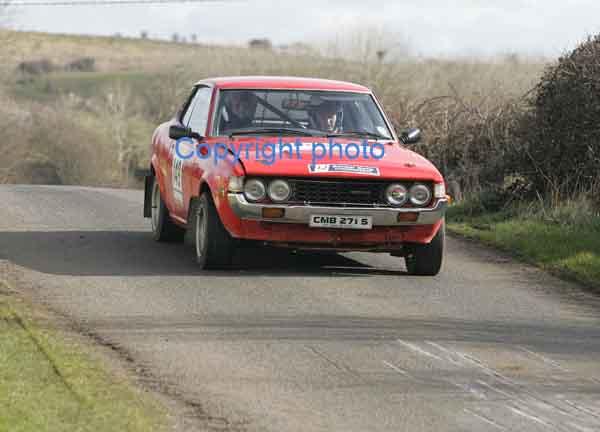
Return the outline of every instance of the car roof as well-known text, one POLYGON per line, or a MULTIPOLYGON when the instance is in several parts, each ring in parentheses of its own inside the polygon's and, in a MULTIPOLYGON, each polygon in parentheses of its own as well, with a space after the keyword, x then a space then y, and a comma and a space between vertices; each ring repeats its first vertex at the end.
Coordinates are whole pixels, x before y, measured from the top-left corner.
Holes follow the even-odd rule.
POLYGON ((238 76, 236 77, 222 77, 210 78, 199 81, 196 85, 211 85, 221 89, 287 89, 310 90, 333 91, 345 91, 365 93, 371 93, 370 89, 364 86, 348 82, 322 79, 297 77, 273 76, 238 76))

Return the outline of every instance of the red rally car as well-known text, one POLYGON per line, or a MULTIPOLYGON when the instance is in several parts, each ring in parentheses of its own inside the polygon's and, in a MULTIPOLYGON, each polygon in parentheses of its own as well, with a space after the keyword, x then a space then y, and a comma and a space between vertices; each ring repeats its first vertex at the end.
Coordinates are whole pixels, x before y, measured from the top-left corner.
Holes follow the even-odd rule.
POLYGON ((151 218, 154 240, 161 241, 184 239, 194 247, 197 260, 202 268, 221 268, 230 264, 235 248, 245 241, 296 249, 384 252, 405 259, 408 272, 415 275, 435 275, 440 271, 444 252, 444 216, 448 201, 443 177, 429 161, 406 147, 420 139, 420 130, 411 128, 397 136, 376 98, 367 87, 351 83, 318 79, 282 77, 234 77, 207 79, 197 83, 174 118, 158 127, 153 135, 150 173, 146 176, 144 216, 151 218))

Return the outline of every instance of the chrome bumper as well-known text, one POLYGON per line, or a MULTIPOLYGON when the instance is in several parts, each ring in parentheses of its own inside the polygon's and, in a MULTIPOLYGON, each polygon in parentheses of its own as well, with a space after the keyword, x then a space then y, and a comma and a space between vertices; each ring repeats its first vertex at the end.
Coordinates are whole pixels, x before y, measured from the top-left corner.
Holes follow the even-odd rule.
POLYGON ((409 208, 403 209, 383 207, 330 207, 290 205, 256 204, 248 202, 242 193, 228 193, 228 202, 234 213, 240 218, 246 220, 256 220, 283 223, 294 223, 309 224, 310 215, 338 215, 361 216, 372 216, 373 226, 399 226, 422 225, 431 225, 443 218, 448 204, 446 199, 439 199, 433 208, 409 208), (271 208, 285 208, 285 217, 274 219, 263 218, 262 209, 266 207, 271 208), (398 222, 398 213, 418 213, 419 215, 415 222, 398 222))

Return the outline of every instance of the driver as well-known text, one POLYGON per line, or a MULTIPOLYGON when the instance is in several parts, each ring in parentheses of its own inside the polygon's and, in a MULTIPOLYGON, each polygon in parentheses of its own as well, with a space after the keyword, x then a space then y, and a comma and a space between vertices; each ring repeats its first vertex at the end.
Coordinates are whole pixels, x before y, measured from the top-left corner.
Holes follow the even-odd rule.
POLYGON ((337 103, 330 101, 325 101, 320 104, 315 106, 310 113, 311 123, 311 127, 326 132, 335 132, 336 124, 338 116, 337 103))
POLYGON ((251 91, 228 91, 223 94, 224 102, 223 111, 219 126, 219 130, 227 130, 251 127, 255 115, 257 104, 256 96, 251 91))

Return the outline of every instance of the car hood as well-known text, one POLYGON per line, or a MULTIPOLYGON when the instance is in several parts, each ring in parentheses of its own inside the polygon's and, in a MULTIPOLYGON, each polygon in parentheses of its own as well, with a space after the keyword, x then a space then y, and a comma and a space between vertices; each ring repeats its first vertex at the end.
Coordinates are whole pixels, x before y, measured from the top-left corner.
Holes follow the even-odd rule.
POLYGON ((442 176, 433 164, 423 157, 395 142, 378 141, 379 149, 383 149, 383 157, 376 159, 382 152, 375 147, 373 155, 368 150, 375 141, 368 141, 365 154, 364 143, 357 139, 336 139, 332 142, 341 146, 343 152, 349 150, 350 156, 354 156, 357 144, 360 149, 360 155, 352 159, 345 156, 339 157, 339 147, 333 147, 332 154, 328 154, 330 141, 312 138, 292 139, 270 139, 242 138, 233 140, 228 144, 239 153, 238 157, 244 167, 246 175, 261 176, 328 177, 341 177, 373 179, 403 179, 426 180, 437 182, 443 182, 442 176), (285 150, 282 158, 279 149, 280 143, 291 145, 292 153, 291 158, 285 150), (313 159, 313 148, 315 156, 319 156, 324 149, 316 144, 324 146, 327 154, 323 157, 313 159), (275 147, 275 158, 270 157, 275 147))

